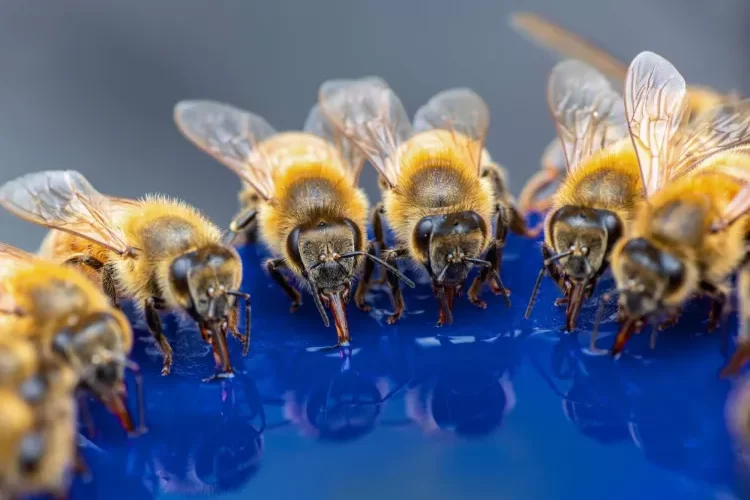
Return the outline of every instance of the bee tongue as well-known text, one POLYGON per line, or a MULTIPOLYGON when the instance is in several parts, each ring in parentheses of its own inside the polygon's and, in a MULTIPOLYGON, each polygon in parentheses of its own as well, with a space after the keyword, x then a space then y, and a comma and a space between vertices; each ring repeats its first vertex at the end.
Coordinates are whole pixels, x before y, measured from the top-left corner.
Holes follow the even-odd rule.
POLYGON ((613 347, 611 352, 613 356, 618 355, 624 348, 626 344, 634 333, 637 320, 633 318, 628 318, 622 325, 616 337, 615 343, 613 347))
POLYGON ((332 312, 337 332, 338 340, 339 345, 347 345, 350 340, 350 336, 348 326, 345 310, 345 302, 343 298, 344 290, 336 292, 329 292, 325 294, 325 296, 328 302, 328 306, 332 312))
POLYGON ((127 432, 132 433, 135 429, 131 415, 126 405, 125 404, 124 397, 118 394, 111 394, 104 402, 109 411, 116 415, 122 426, 127 432))

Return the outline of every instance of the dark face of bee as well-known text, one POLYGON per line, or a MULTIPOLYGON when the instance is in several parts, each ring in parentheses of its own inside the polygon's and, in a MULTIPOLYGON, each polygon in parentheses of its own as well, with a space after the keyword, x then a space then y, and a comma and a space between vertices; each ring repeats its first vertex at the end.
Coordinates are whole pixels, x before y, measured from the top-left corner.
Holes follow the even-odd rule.
POLYGON ((549 227, 551 232, 554 249, 557 253, 571 252, 569 256, 560 259, 559 264, 567 276, 574 282, 584 282, 602 271, 606 260, 612 247, 622 233, 621 224, 618 217, 613 213, 608 211, 579 207, 567 206, 559 209, 552 217, 549 227))
POLYGON ((288 252, 302 268, 308 271, 310 280, 323 292, 330 291, 335 292, 351 282, 357 263, 357 258, 340 258, 340 256, 356 250, 360 250, 362 246, 362 237, 357 227, 353 222, 346 220, 333 222, 322 220, 310 228, 297 228, 290 235, 287 241, 288 252))
POLYGON ((170 270, 170 281, 177 295, 182 301, 186 310, 198 322, 222 320, 228 317, 235 302, 235 297, 227 293, 235 290, 238 285, 238 277, 241 273, 241 263, 238 255, 233 249, 219 245, 211 245, 195 251, 184 254, 173 261, 170 270))
POLYGON ((453 214, 429 216, 422 218, 418 223, 413 232, 413 243, 420 253, 431 276, 436 280, 447 285, 457 285, 464 282, 473 264, 463 259, 468 258, 479 258, 488 232, 488 226, 485 220, 478 214, 472 211, 467 211, 453 214))
POLYGON ((678 290, 684 282, 685 268, 682 262, 674 255, 666 251, 659 249, 643 238, 637 238, 629 241, 623 248, 621 273, 624 279, 620 285, 623 289, 620 298, 620 302, 629 314, 637 318, 645 317, 659 311, 664 297, 678 290))
POLYGON ((118 358, 123 356, 121 324, 111 314, 104 312, 90 315, 72 327, 62 330, 55 335, 53 346, 56 352, 65 358, 75 357, 76 363, 86 369, 83 380, 95 392, 117 389, 124 378, 124 363, 118 358))

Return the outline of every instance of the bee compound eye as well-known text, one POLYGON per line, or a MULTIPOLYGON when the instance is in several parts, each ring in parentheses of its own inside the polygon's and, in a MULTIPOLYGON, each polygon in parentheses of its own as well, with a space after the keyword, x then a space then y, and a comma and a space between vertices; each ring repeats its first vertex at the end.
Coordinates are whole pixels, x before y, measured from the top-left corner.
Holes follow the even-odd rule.
POLYGON ((30 474, 38 470, 40 463, 44 455, 44 440, 40 434, 34 433, 24 437, 20 444, 19 451, 19 466, 24 473, 30 474))
POLYGON ((96 367, 95 372, 95 377, 98 382, 109 386, 115 384, 119 378, 118 369, 119 368, 117 363, 113 361, 101 364, 96 367))

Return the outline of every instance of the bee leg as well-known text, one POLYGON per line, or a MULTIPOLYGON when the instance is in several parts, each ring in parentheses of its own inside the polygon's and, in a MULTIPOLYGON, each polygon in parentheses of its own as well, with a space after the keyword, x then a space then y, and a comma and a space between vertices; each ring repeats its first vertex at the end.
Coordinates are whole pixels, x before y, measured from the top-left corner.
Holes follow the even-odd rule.
POLYGON ((89 256, 81 256, 79 255, 66 260, 63 265, 75 267, 78 266, 84 266, 89 268, 97 273, 101 274, 101 282, 104 291, 110 299, 114 307, 119 308, 119 304, 117 296, 116 283, 114 276, 114 270, 111 266, 106 265, 99 260, 89 256))
POLYGON ((653 331, 663 331, 677 324, 679 317, 679 313, 674 313, 668 315, 667 319, 659 323, 653 331))
POLYGON ((83 456, 80 450, 76 446, 75 453, 75 459, 74 470, 76 474, 82 477, 84 483, 89 483, 92 478, 90 469, 83 456))
MULTIPOLYGON (((400 281, 398 277, 392 273, 386 273, 388 282, 391 289, 392 299, 395 312, 386 319, 388 324, 393 324, 400 319, 403 314, 405 307, 403 296, 400 287, 400 281)), ((407 254, 407 249, 404 247, 400 247, 386 250, 385 257, 384 259, 387 263, 395 266, 398 259, 401 258, 407 254)))
MULTIPOLYGON (((379 251, 382 252, 386 249, 385 237, 385 233, 383 219, 385 212, 384 207, 382 202, 379 202, 373 210, 371 218, 374 236, 374 241, 379 251)), ((387 271, 383 269, 381 277, 376 280, 375 283, 380 285, 385 284, 388 280, 387 275, 387 271)))
MULTIPOLYGON (((374 261, 368 257, 365 261, 364 273, 357 286, 354 298, 356 306, 362 311, 367 312, 373 308, 370 305, 366 303, 365 297, 369 288, 374 268, 374 261)), ((376 244, 371 241, 368 245, 368 254, 375 255, 375 248, 376 244)))
MULTIPOLYGON (((225 240, 225 244, 230 245, 233 243, 237 235, 243 232, 247 234, 251 231, 254 233, 257 226, 255 224, 257 213, 257 209, 254 207, 246 207, 237 214, 230 223, 229 228, 229 232, 225 240)), ((250 243, 249 238, 244 241, 250 243)))
MULTIPOLYGON (((490 267, 485 267, 480 271, 479 275, 475 277, 468 291, 467 296, 470 302, 477 307, 484 310, 487 306, 487 303, 481 297, 483 285, 490 279, 490 267)), ((494 243, 490 245, 488 253, 488 261, 492 262, 496 254, 494 246, 494 243)))
POLYGON ((247 226, 244 232, 244 243, 249 245, 250 244, 255 244, 258 240, 258 227, 257 220, 252 220, 247 226))
MULTIPOLYGON (((555 282, 561 290, 566 291, 567 289, 564 278, 560 273, 558 268, 553 264, 555 263, 551 263, 546 267, 546 271, 555 282)), ((542 244, 542 256, 545 261, 552 257, 552 252, 546 244, 542 244)), ((567 293, 565 293, 566 297, 567 299, 567 293)), ((566 301, 560 303, 566 303, 566 301)), ((555 305, 561 305, 556 303, 555 305)))
POLYGON ((145 300, 145 314, 147 323, 149 330, 159 345, 164 356, 163 366, 161 372, 162 375, 170 375, 172 364, 172 348, 163 334, 162 323, 157 310, 163 301, 155 297, 151 297, 145 300))
POLYGON ((709 332, 713 331, 718 327, 720 322, 723 315, 724 309, 726 302, 726 294, 720 293, 713 297, 709 314, 709 320, 707 328, 709 332))
POLYGON ((282 257, 278 259, 271 259, 266 262, 267 269, 271 276, 274 280, 290 298, 292 302, 290 309, 290 312, 294 312, 301 306, 301 294, 293 287, 282 273, 277 269, 286 267, 286 263, 282 257))
POLYGON ((249 351, 250 343, 251 302, 251 299, 249 294, 238 292, 231 292, 234 296, 243 298, 245 302, 244 310, 245 322, 244 334, 239 334, 239 309, 235 307, 231 310, 228 322, 228 327, 230 334, 238 340, 239 340, 243 347, 243 356, 246 356, 249 351))
POLYGON ((487 260, 492 264, 490 273, 487 278, 490 280, 490 285, 492 292, 496 295, 501 295, 510 294, 510 289, 502 289, 495 281, 491 279, 491 271, 494 271, 499 277, 501 274, 501 270, 505 243, 509 225, 509 220, 506 208, 502 205, 498 205, 497 210, 498 214, 493 248, 489 255, 487 260))
POLYGON ((117 293, 116 282, 114 274, 114 268, 108 265, 105 265, 102 274, 102 284, 104 292, 109 297, 111 302, 114 307, 119 308, 119 302, 117 293))
POLYGON ((84 393, 77 393, 77 399, 82 421, 86 429, 88 438, 93 439, 96 437, 96 428, 94 422, 88 403, 88 395, 84 393))

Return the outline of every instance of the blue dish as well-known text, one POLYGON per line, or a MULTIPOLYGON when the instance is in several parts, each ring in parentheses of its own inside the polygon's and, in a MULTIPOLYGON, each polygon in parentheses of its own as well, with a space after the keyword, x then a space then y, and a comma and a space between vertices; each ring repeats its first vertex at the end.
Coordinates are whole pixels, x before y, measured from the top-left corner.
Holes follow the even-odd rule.
MULTIPOLYGON (((352 333, 351 355, 317 349, 335 343, 335 328, 324 328, 309 296, 297 314, 288 313, 288 299, 261 270, 263 251, 258 245, 241 249, 245 265, 244 290, 253 295, 252 344, 250 355, 242 359, 238 343, 229 342, 237 377, 216 383, 200 382, 213 371, 212 353, 189 322, 168 318, 168 337, 175 350, 173 375, 160 377, 161 359, 141 320, 135 319, 137 341, 134 356, 144 372, 148 434, 127 440, 113 416, 91 402, 96 435, 82 439, 83 453, 92 474, 89 482, 76 478, 71 498, 259 498, 363 499, 398 498, 626 499, 635 498, 747 498, 750 490, 723 415, 732 382, 719 379, 718 372, 726 360, 721 333, 705 334, 707 303, 695 302, 677 325, 662 334, 652 352, 646 334, 633 337, 621 359, 589 353, 588 346, 597 300, 588 301, 580 317, 578 334, 562 334, 563 312, 552 304, 558 293, 552 281, 545 280, 530 321, 522 317, 541 261, 538 242, 510 238, 501 275, 512 292, 512 308, 487 291, 488 309, 479 311, 464 298, 455 303, 453 325, 436 329, 437 305, 426 282, 406 291, 407 315, 393 327, 384 323, 390 304, 384 288, 373 291, 376 307, 367 315, 349 304, 349 322, 352 333)), ((610 347, 616 328, 613 303, 607 308, 598 346, 610 347)), ((729 334, 736 332, 734 314, 725 323, 729 334)))

